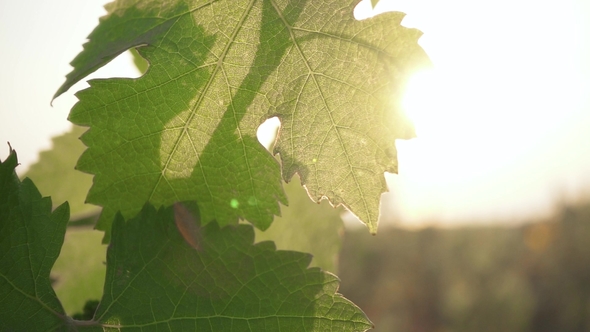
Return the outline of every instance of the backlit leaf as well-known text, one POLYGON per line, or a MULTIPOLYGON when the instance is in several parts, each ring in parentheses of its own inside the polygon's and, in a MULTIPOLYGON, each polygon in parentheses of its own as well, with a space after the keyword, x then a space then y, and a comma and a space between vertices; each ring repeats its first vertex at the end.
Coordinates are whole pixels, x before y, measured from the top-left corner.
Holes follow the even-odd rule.
POLYGON ((191 202, 157 210, 147 204, 137 217, 126 221, 118 214, 113 225, 112 239, 107 252, 107 267, 103 297, 92 319, 87 321, 76 321, 66 315, 51 286, 49 274, 62 246, 69 215, 67 202, 51 213, 51 199, 42 197, 30 179, 20 182, 14 170, 17 164, 16 152, 12 151, 6 161, 0 163, 0 330, 5 331, 126 330, 218 331, 365 331, 373 326, 360 309, 336 292, 339 284, 338 277, 317 268, 308 268, 311 255, 290 251, 276 251, 273 242, 254 243, 254 233, 251 225, 230 226, 220 229, 216 222, 200 227, 197 218, 189 215, 198 209, 191 202), (193 221, 198 241, 196 246, 181 235, 175 222, 179 218, 193 221))
POLYGON ((87 201, 104 207, 98 228, 108 230, 117 210, 128 218, 139 212, 146 200, 158 207, 186 200, 198 200, 203 224, 216 219, 221 225, 236 223, 239 218, 246 219, 262 230, 267 229, 279 210, 278 202, 287 203, 281 184, 279 163, 256 141, 256 129, 267 118, 277 116, 282 124, 274 153, 280 154, 283 180, 288 181, 298 172, 313 200, 328 198, 334 206, 343 204, 367 224, 371 232, 376 233, 380 196, 386 189, 383 172, 397 172, 395 139, 413 137, 413 130, 400 111, 399 102, 404 82, 415 69, 428 63, 428 59, 416 42, 422 33, 401 26, 402 13, 387 13, 369 20, 355 21, 352 14, 355 1, 222 0, 218 1, 173 1, 119 0, 106 7, 109 13, 90 36, 83 52, 72 62, 74 69, 56 95, 127 49, 142 45, 137 51, 151 63, 148 71, 140 79, 115 79, 90 81, 91 88, 77 94, 80 100, 71 112, 70 121, 91 128, 81 139, 89 148, 79 160, 78 169, 96 175, 87 201))
POLYGON ((323 201, 319 204, 311 204, 305 189, 300 184, 298 177, 294 177, 292 182, 284 186, 290 205, 281 207, 281 216, 275 218, 270 228, 264 231, 255 230, 256 241, 273 241, 280 250, 293 250, 313 254, 312 266, 317 266, 327 271, 337 273, 337 257, 340 250, 344 228, 343 222, 340 216, 343 212, 342 208, 332 208, 327 201, 323 201))
POLYGON ((11 150, 10 155, 4 162, 0 161, 0 331, 45 331, 62 330, 67 321, 67 317, 51 286, 49 277, 51 269, 59 254, 69 217, 69 208, 67 202, 52 211, 51 199, 47 197, 43 198, 31 180, 27 178, 21 182, 18 178, 14 170, 17 165, 17 156, 15 151, 11 150))
POLYGON ((31 166, 24 176, 31 178, 44 196, 45 195, 51 196, 54 206, 60 205, 67 200, 70 206, 71 219, 76 220, 88 216, 97 214, 101 211, 99 207, 84 202, 87 194, 92 184, 92 176, 81 172, 74 169, 77 161, 85 149, 84 145, 80 142, 79 138, 85 130, 79 126, 74 126, 71 131, 52 139, 53 147, 49 150, 41 152, 39 156, 39 161, 31 166))
POLYGON ((107 254, 107 274, 104 295, 90 326, 121 328, 125 330, 216 331, 364 331, 373 326, 360 309, 336 292, 339 282, 338 278, 317 268, 307 268, 311 259, 310 255, 291 251, 277 251, 271 241, 254 244, 254 233, 251 225, 228 226, 220 229, 216 222, 200 227, 198 249, 186 242, 175 226, 176 208, 163 208, 157 211, 148 204, 136 218, 125 222, 119 214, 114 222, 111 242, 107 254))

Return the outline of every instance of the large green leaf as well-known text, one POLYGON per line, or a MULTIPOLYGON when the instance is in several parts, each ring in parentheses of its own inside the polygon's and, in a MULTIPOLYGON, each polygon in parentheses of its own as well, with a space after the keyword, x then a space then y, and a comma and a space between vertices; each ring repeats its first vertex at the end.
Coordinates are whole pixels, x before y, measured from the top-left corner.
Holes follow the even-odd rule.
POLYGON ((42 197, 30 179, 20 182, 14 170, 17 164, 16 152, 12 151, 0 168, 0 330, 38 331, 115 328, 130 330, 148 329, 216 331, 364 331, 373 326, 361 310, 336 292, 339 282, 338 278, 317 268, 307 268, 311 255, 289 251, 277 251, 271 241, 254 244, 254 229, 249 225, 220 228, 215 222, 201 228, 186 205, 179 204, 157 211, 148 204, 135 219, 125 221, 119 214, 114 223, 113 236, 107 254, 107 270, 103 298, 92 321, 80 322, 67 317, 51 286, 49 274, 61 248, 68 219, 68 204, 64 204, 51 213, 51 199, 42 197), (180 218, 185 224, 193 222, 193 234, 177 226, 180 218), (193 237, 192 247, 185 239, 193 237))
POLYGON ((256 141, 256 128, 267 118, 277 116, 283 124, 273 153, 280 153, 283 179, 288 182, 296 172, 314 200, 326 197, 335 205, 343 204, 368 225, 371 232, 376 232, 380 196, 386 189, 383 172, 397 172, 395 139, 413 137, 413 130, 400 111, 399 102, 403 85, 412 71, 429 61, 417 42, 421 32, 400 26, 403 13, 388 13, 369 20, 355 21, 352 12, 356 1, 221 0, 159 1, 119 0, 107 6, 108 13, 92 33, 84 49, 72 63, 74 69, 56 95, 61 94, 79 80, 127 49, 142 45, 138 50, 150 63, 147 73, 139 79, 93 80, 90 89, 77 93, 80 101, 71 112, 70 121, 91 128, 81 139, 89 148, 79 160, 78 169, 96 175, 87 201, 104 207, 98 228, 108 230, 117 210, 127 217, 137 214, 146 200, 158 206, 186 200, 198 200, 203 223, 216 220, 222 225, 234 223, 241 217, 266 230, 279 210, 278 202, 287 203, 281 185, 279 163, 256 141))
MULTIPOLYGON (((276 251, 272 242, 264 242, 253 245, 254 233, 251 225, 228 226, 221 229, 213 222, 201 228, 197 223, 193 233, 188 235, 192 240, 187 243, 175 225, 179 218, 187 219, 190 210, 184 205, 176 203, 173 207, 156 210, 147 204, 137 217, 125 222, 120 215, 114 220, 112 240, 107 253, 107 269, 104 296, 90 325, 127 328, 131 330, 212 331, 364 331, 373 326, 360 309, 336 292, 339 282, 335 276, 316 268, 307 269, 311 255, 289 251, 276 251)), ((189 218, 191 222, 196 222, 196 218, 189 218)))
POLYGON ((50 271, 59 254, 69 216, 69 208, 67 202, 60 206, 52 213, 51 199, 47 197, 43 198, 31 180, 27 179, 21 182, 18 178, 14 170, 18 163, 16 153, 12 149, 9 156, 4 162, 0 161, 0 331, 45 331, 60 330, 67 317, 51 286, 50 279, 50 271))

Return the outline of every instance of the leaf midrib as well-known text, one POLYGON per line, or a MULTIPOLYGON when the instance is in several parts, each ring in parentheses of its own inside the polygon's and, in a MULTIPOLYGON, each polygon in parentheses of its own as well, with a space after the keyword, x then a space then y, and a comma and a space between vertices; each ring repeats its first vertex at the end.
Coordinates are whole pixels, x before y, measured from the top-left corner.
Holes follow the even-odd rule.
MULTIPOLYGON (((274 0, 270 0, 275 10, 288 30, 290 35, 290 37, 300 56, 307 67, 309 76, 311 76, 315 86, 320 94, 323 103, 331 122, 333 128, 337 136, 339 142, 344 152, 349 170, 352 176, 366 211, 370 211, 367 205, 367 203, 352 165, 348 150, 338 130, 338 127, 332 115, 331 109, 328 105, 323 92, 316 78, 316 73, 312 69, 299 44, 293 32, 293 27, 289 24, 276 4, 274 0)), ((321 151, 321 147, 316 158, 319 159, 321 151)), ((294 121, 294 117, 291 117, 292 121, 294 121)), ((327 131, 326 135, 331 131, 327 131)), ((319 146, 323 147, 323 143, 319 146)))
MULTIPOLYGON (((4 274, 0 273, 0 275, 13 289, 17 291, 25 297, 33 301, 40 304, 40 306, 48 312, 57 317, 60 319, 65 320, 66 316, 57 312, 50 307, 45 303, 41 301, 39 297, 32 296, 24 291, 13 283, 4 274)), ((36 292, 36 284, 34 281, 35 287, 35 294, 36 292)))
MULTIPOLYGON (((187 132, 189 126, 201 105, 215 78, 223 66, 223 61, 227 55, 229 49, 234 42, 237 35, 242 28, 245 21, 254 5, 255 0, 251 0, 248 5, 232 33, 222 52, 217 60, 217 62, 207 82, 199 96, 199 97, 189 115, 176 141, 173 145, 173 148, 169 155, 159 176, 157 181, 152 190, 147 201, 151 201, 162 179, 165 179, 164 175, 179 145, 182 138, 187 132)), ((209 186, 205 182, 210 197, 213 198, 213 195, 209 186)), ((171 185, 171 187, 176 195, 176 193, 171 185)))

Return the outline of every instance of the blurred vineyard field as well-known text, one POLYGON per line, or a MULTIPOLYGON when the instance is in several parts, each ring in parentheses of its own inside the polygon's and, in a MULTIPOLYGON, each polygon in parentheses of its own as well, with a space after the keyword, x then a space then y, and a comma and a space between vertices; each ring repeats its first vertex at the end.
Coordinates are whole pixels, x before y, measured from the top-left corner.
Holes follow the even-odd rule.
POLYGON ((377 236, 369 236, 364 229, 346 231, 340 258, 338 274, 342 281, 339 291, 365 311, 376 326, 375 331, 431 332, 464 331, 532 331, 537 332, 590 331, 590 203, 563 207, 553 218, 516 227, 465 227, 458 229, 443 229, 431 228, 415 231, 392 228, 382 228, 377 236))

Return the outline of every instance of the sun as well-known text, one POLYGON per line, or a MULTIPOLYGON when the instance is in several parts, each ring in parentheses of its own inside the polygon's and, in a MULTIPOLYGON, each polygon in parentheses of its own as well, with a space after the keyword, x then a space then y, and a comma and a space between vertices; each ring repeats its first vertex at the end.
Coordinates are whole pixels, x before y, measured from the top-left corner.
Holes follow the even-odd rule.
POLYGON ((582 61, 578 48, 582 47, 581 27, 571 0, 556 6, 538 2, 533 9, 523 1, 510 4, 510 12, 499 6, 477 4, 464 0, 442 3, 434 1, 421 2, 381 0, 373 12, 369 1, 362 1, 355 10, 356 19, 365 19, 379 12, 395 10, 407 13, 401 25, 420 28, 424 33, 419 42, 434 63, 431 69, 414 73, 406 86, 402 105, 407 116, 414 123, 418 138, 407 141, 398 140, 399 175, 390 186, 394 198, 383 204, 393 204, 401 217, 414 222, 436 219, 462 220, 507 218, 549 211, 555 190, 561 188, 565 174, 581 174, 583 165, 590 166, 590 161, 583 161, 585 154, 580 149, 581 128, 590 124, 585 90, 590 80, 581 76, 582 61))

